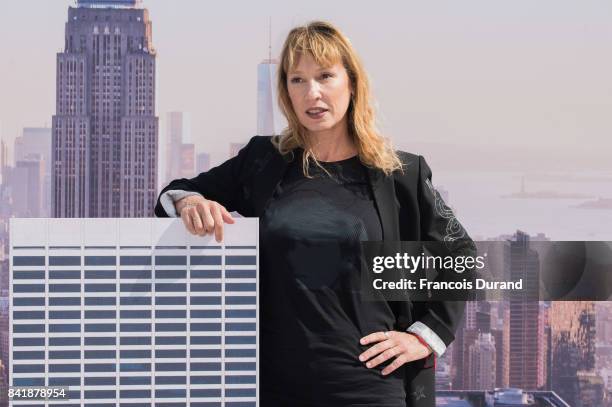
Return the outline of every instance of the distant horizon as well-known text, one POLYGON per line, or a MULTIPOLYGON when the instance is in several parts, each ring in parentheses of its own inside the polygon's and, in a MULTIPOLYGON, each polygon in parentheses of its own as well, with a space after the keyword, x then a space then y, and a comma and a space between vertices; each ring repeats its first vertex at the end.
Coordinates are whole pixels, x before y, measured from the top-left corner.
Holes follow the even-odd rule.
MULTIPOLYGON (((612 162, 606 158, 612 147, 612 121, 607 119, 612 109, 612 61, 608 41, 612 34, 612 4, 600 0, 583 5, 568 1, 554 2, 490 4, 483 0, 474 0, 458 5, 448 0, 434 5, 413 2, 377 7, 341 2, 331 4, 318 0, 303 5, 299 14, 288 4, 275 0, 247 4, 239 9, 218 2, 213 9, 196 0, 143 0, 153 22, 153 42, 157 52, 157 114, 160 119, 160 145, 163 141, 165 113, 180 110, 191 114, 196 152, 210 152, 212 164, 225 160, 230 142, 246 142, 256 131, 256 86, 257 64, 268 57, 269 17, 272 21, 272 56, 276 59, 285 36, 291 27, 316 19, 326 19, 337 25, 350 39, 363 61, 370 77, 381 131, 392 139, 397 148, 426 155, 438 171, 471 170, 504 171, 518 166, 522 160, 530 170, 566 169, 570 171, 612 171, 612 162)), ((24 127, 48 126, 55 111, 55 54, 63 49, 67 9, 75 0, 32 0, 5 5, 0 16, 0 89, 0 135, 12 152, 14 139, 24 127)))

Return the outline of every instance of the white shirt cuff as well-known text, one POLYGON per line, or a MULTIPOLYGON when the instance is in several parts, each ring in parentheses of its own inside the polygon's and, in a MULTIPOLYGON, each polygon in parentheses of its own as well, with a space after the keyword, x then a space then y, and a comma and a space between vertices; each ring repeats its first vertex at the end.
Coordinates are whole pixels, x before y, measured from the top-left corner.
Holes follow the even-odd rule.
POLYGON ((175 207, 174 203, 185 197, 195 195, 202 195, 197 192, 192 191, 176 190, 169 190, 160 195, 160 202, 163 208, 169 217, 179 217, 175 207))
POLYGON ((444 353, 446 349, 446 345, 442 340, 433 330, 423 323, 419 321, 414 322, 411 326, 405 331, 413 333, 417 335, 430 346, 435 355, 439 357, 444 353))

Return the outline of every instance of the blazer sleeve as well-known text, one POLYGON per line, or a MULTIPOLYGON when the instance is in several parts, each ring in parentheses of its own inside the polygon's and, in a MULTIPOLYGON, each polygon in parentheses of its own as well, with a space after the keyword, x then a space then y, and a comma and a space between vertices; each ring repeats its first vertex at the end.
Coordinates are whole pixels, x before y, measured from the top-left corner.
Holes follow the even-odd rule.
POLYGON ((200 174, 193 178, 182 178, 171 181, 160 193, 158 197, 154 212, 157 217, 168 217, 170 216, 164 208, 162 197, 166 191, 177 190, 197 192, 209 200, 216 201, 225 207, 229 212, 236 211, 243 214, 245 202, 243 191, 244 170, 247 165, 248 158, 254 148, 253 146, 256 142, 257 136, 254 136, 238 153, 235 157, 231 158, 218 166, 200 174))
MULTIPOLYGON (((476 246, 463 227, 458 221, 451 210, 444 202, 438 191, 433 187, 431 170, 423 157, 419 155, 419 173, 417 191, 420 219, 420 229, 421 241, 436 241, 445 243, 445 253, 454 256, 463 255, 476 256, 476 246)), ((414 304, 418 315, 416 325, 421 327, 423 331, 432 330, 444 343, 444 348, 454 340, 456 331, 463 316, 466 301, 448 301, 438 301, 420 302, 414 304)), ((431 253, 434 255, 442 253, 431 253)))

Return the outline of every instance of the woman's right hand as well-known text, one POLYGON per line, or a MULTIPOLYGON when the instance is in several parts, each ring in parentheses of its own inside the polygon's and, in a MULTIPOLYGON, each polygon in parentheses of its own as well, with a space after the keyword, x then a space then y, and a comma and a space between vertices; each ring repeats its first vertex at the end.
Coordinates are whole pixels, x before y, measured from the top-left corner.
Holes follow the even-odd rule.
POLYGON ((223 239, 223 223, 233 224, 234 220, 228 211, 222 205, 217 202, 206 199, 200 195, 190 195, 174 203, 176 210, 189 232, 195 235, 203 236, 214 232, 216 241, 220 243, 223 239))

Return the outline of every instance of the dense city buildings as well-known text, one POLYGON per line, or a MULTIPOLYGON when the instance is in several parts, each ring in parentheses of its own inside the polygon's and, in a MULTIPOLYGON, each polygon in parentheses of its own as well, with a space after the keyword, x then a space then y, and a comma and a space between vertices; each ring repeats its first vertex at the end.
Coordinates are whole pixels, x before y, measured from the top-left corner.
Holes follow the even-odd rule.
MULTIPOLYGON (((74 0, 65 25, 65 40, 56 61, 56 108, 51 127, 25 127, 10 144, 0 139, 0 359, 0 407, 7 405, 6 390, 9 383, 9 311, 41 311, 9 306, 9 219, 15 217, 149 217, 157 195, 157 188, 178 177, 190 178, 211 168, 211 157, 224 159, 235 156, 245 143, 231 143, 227 136, 199 134, 191 138, 189 113, 173 111, 164 116, 164 151, 160 151, 155 103, 156 53, 153 45, 151 19, 141 0, 74 0), (224 151, 217 157, 211 137, 219 138, 224 151), (196 145, 206 150, 196 155, 196 145)), ((511 301, 479 301, 466 303, 465 319, 454 340, 436 366, 438 406, 533 406, 612 407, 612 307, 609 302, 536 302, 514 297, 511 301)), ((45 332, 49 366, 77 364, 71 359, 55 360, 61 351, 80 352, 81 365, 111 365, 103 360, 90 360, 92 355, 114 355, 117 361, 114 372, 54 372, 48 377, 78 379, 84 386, 99 381, 81 393, 83 397, 110 390, 118 398, 141 386, 147 373, 152 379, 139 395, 177 389, 188 394, 190 384, 196 391, 206 388, 200 373, 186 363, 184 371, 163 371, 169 361, 151 364, 151 372, 130 371, 146 362, 132 358, 143 345, 130 345, 128 337, 145 338, 147 326, 140 325, 141 332, 123 332, 127 325, 152 323, 149 337, 158 343, 147 344, 153 357, 187 352, 187 346, 160 343, 171 337, 207 336, 185 322, 186 331, 154 332, 156 324, 183 324, 183 320, 168 322, 162 315, 198 317, 215 310, 203 304, 181 313, 178 305, 154 303, 158 297, 185 297, 189 302, 187 292, 147 293, 129 291, 144 282, 135 280, 123 285, 121 270, 117 270, 113 282, 89 278, 109 265, 89 265, 78 272, 82 278, 81 293, 53 291, 77 282, 54 277, 80 268, 76 265, 55 267, 51 280, 29 281, 33 284, 50 284, 44 294, 46 301, 79 297, 84 301, 79 313, 82 332, 45 332), (89 317, 115 311, 115 332, 88 332, 94 325, 105 325, 104 320, 89 317), (116 304, 85 305, 86 298, 115 297, 116 304), (115 293, 87 291, 85 285, 97 288, 106 283, 115 284, 115 293), (125 297, 141 298, 150 295, 152 305, 126 304, 125 297), (92 347, 93 336, 103 337, 107 344, 92 347), (186 383, 163 384, 183 375, 186 383), (57 346, 57 338, 70 338, 64 347, 57 346), (151 315, 147 323, 129 316, 151 315), (108 344, 112 336, 117 346, 108 344), (111 385, 109 377, 117 377, 111 385)), ((257 128, 247 134, 234 135, 235 141, 247 141, 252 135, 280 134, 286 122, 277 105, 276 78, 278 63, 270 49, 267 56, 257 67, 257 95, 251 91, 244 97, 257 100, 257 128)), ((543 258, 534 242, 547 239, 545 235, 516 232, 491 239, 500 241, 500 279, 526 278, 535 282, 543 258)), ((46 327, 65 329, 75 321, 55 319, 72 308, 55 304, 45 309, 46 327)), ((438 187, 438 192, 450 204, 450 195, 462 195, 456 185, 448 184, 449 189, 438 187)), ((513 175, 520 187, 523 202, 533 205, 524 186, 526 175, 513 175)), ((151 280, 174 269, 176 265, 151 268, 151 280)), ((499 207, 489 221, 496 222, 515 207, 499 207)), ((447 154, 436 147, 431 153, 436 160, 445 161, 444 154, 458 156, 451 148, 447 154)), ((523 214, 525 226, 537 229, 528 216, 538 212, 530 206, 523 214)), ((120 256, 116 263, 129 273, 144 270, 122 265, 120 256)), ((216 344, 197 344, 196 351, 211 350, 216 344)), ((163 279, 151 283, 154 289, 170 282, 163 279)), ((415 152, 428 156, 429 151, 415 148, 415 152)), ((56 47, 47 47, 42 49, 52 55, 56 47)), ((235 349, 248 348, 251 344, 238 344, 235 349)), ((18 126, 36 123, 35 118, 18 126)), ((34 297, 25 292, 16 297, 34 297)), ((253 69, 258 60, 247 63, 253 69)), ((499 232, 513 230, 499 226, 499 232)), ((186 107, 196 114, 197 107, 186 107)), ((16 324, 29 325, 27 319, 16 324)), ((482 201, 498 198, 489 195, 482 201)))

